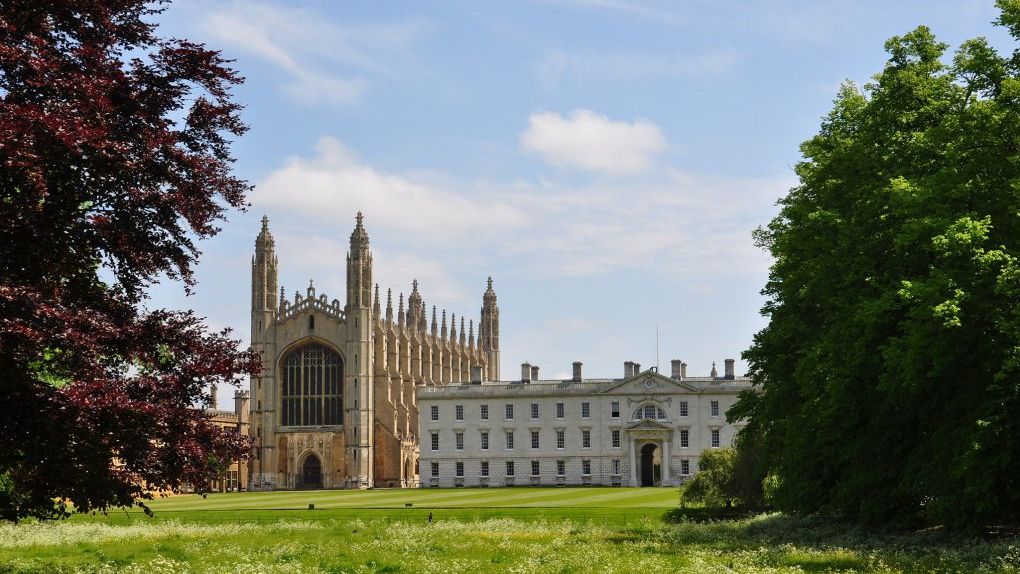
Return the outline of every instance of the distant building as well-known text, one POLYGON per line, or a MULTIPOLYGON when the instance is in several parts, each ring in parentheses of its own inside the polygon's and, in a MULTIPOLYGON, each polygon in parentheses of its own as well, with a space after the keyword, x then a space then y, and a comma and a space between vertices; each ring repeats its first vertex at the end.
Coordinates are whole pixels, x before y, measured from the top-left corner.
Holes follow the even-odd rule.
POLYGON ((419 425, 415 386, 437 386, 468 381, 473 368, 488 378, 499 379, 499 311, 490 278, 484 293, 479 321, 467 323, 443 311, 439 320, 435 306, 430 313, 415 280, 406 301, 401 294, 395 310, 392 294, 387 289, 385 307, 380 300, 379 286, 373 283, 373 258, 362 216, 359 212, 346 257, 346 302, 319 294, 310 282, 304 293, 295 292, 290 300, 278 282, 278 262, 268 220, 264 217, 252 260, 251 342, 263 359, 263 372, 251 379, 251 428, 257 458, 251 462, 251 489, 352 488, 418 486, 419 425))
POLYGON ((734 360, 726 360, 725 374, 719 377, 714 366, 710 377, 687 377, 686 364, 673 360, 671 378, 652 370, 641 372, 639 364, 625 362, 622 379, 583 379, 581 363, 575 363, 571 380, 539 380, 537 367, 524 363, 519 381, 484 382, 476 370, 474 381, 438 387, 418 386, 421 446, 419 462, 423 487, 557 485, 675 486, 696 472, 701 451, 731 445, 739 426, 728 424, 724 415, 740 391, 751 388, 750 378, 734 376, 734 360))
MULTIPOLYGON (((210 408, 204 411, 213 424, 223 428, 235 430, 244 436, 249 434, 249 391, 234 391, 234 411, 219 410, 215 398, 216 389, 213 387, 213 403, 210 408)), ((221 472, 219 476, 209 484, 209 489, 213 492, 228 492, 248 490, 249 478, 249 465, 247 460, 236 460, 230 462, 221 472)))

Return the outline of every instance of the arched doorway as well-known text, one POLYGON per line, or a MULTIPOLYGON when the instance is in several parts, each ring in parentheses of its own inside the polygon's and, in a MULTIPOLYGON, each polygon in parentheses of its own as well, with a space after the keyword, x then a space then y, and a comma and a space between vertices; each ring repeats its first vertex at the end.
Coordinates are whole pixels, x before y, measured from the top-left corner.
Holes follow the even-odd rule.
POLYGON ((305 459, 302 468, 302 488, 311 489, 322 488, 322 467, 320 459, 314 454, 309 454, 305 459))
POLYGON ((658 445, 654 443, 647 443, 641 447, 640 454, 640 484, 642 487, 649 486, 655 486, 657 483, 657 474, 658 466, 656 456, 658 449, 658 445))

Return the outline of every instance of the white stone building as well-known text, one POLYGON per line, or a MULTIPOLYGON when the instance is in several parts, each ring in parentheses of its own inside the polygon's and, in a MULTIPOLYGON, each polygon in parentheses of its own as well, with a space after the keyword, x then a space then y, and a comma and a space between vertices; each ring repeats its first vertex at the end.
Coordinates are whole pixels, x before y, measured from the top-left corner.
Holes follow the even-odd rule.
POLYGON ((419 473, 422 487, 597 485, 646 486, 675 486, 696 472, 699 455, 704 449, 730 446, 740 425, 727 424, 725 415, 740 391, 751 387, 750 379, 734 375, 734 361, 728 358, 724 375, 718 377, 714 365, 710 377, 687 377, 685 363, 672 360, 672 377, 662 376, 653 369, 641 372, 638 363, 625 362, 623 379, 583 379, 581 363, 575 363, 571 380, 539 380, 538 368, 524 363, 519 381, 483 382, 477 369, 472 374, 473 382, 434 387, 418 386, 420 453, 419 473))

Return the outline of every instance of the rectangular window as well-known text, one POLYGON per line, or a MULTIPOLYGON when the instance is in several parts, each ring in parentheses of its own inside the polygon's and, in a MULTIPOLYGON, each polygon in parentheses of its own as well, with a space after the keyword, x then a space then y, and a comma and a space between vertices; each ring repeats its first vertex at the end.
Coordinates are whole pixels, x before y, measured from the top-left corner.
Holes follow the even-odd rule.
POLYGON ((564 413, 565 409, 564 407, 564 403, 556 403, 556 418, 559 419, 563 419, 564 417, 564 413))
POLYGON ((463 405, 455 405, 455 421, 464 421, 464 409, 463 405))
POLYGON ((489 461, 482 461, 480 464, 480 477, 489 477, 489 461))
POLYGON ((565 476, 565 461, 563 460, 558 460, 556 461, 557 467, 557 476, 565 476))
POLYGON ((690 475, 690 461, 684 458, 681 462, 681 475, 690 475))
POLYGON ((438 405, 432 405, 431 408, 431 420, 434 421, 438 421, 439 419, 439 409, 438 405))
POLYGON ((581 407, 581 418, 590 418, 590 402, 582 402, 581 407))
POLYGON ((509 477, 513 477, 515 473, 514 465, 514 461, 506 461, 506 476, 509 477))
POLYGON ((508 420, 513 420, 514 416, 514 411, 513 404, 506 404, 505 407, 505 418, 508 420))
POLYGON ((611 418, 620 418, 620 403, 617 401, 613 401, 611 404, 611 418))
POLYGON ((679 415, 682 417, 688 417, 688 405, 687 401, 681 401, 679 404, 679 415))
POLYGON ((565 430, 556 430, 556 449, 565 449, 565 430))
POLYGON ((439 477, 439 463, 437 462, 432 462, 431 465, 431 475, 434 479, 439 477))
POLYGON ((455 467, 456 477, 464 477, 464 463, 460 461, 457 461, 455 467))
POLYGON ((591 461, 585 458, 582 462, 582 475, 587 476, 591 476, 591 461))
POLYGON ((616 429, 611 431, 611 441, 612 447, 616 448, 620 448, 620 430, 616 429))
POLYGON ((719 417, 719 401, 715 400, 710 402, 710 406, 711 416, 715 417, 719 417))
POLYGON ((514 435, 513 431, 506 431, 506 449, 511 451, 514 447, 514 435))
POLYGON ((689 429, 680 429, 680 448, 689 448, 689 429))
POLYGON ((620 460, 618 459, 613 459, 612 464, 613 474, 615 475, 619 475, 620 473, 620 460))
POLYGON ((489 433, 486 431, 480 431, 480 446, 481 450, 489 450, 489 433))
POLYGON ((540 411, 539 410, 539 404, 537 403, 531 403, 531 418, 534 419, 538 419, 540 411))
POLYGON ((464 432, 456 432, 455 435, 455 448, 459 451, 464 449, 464 432))
POLYGON ((591 448, 591 431, 585 428, 582 432, 582 448, 591 448))
POLYGON ((536 460, 531 460, 531 476, 536 477, 540 475, 540 461, 536 460))
POLYGON ((539 446, 540 442, 539 437, 539 431, 532 430, 531 433, 531 448, 536 449, 540 448, 539 446))
POLYGON ((484 404, 480 405, 480 419, 483 420, 488 420, 489 417, 488 406, 487 404, 484 404))
POLYGON ((439 433, 433 432, 435 433, 431 433, 431 451, 439 451, 439 433))
POLYGON ((720 429, 711 429, 711 446, 714 448, 718 448, 720 445, 720 429))

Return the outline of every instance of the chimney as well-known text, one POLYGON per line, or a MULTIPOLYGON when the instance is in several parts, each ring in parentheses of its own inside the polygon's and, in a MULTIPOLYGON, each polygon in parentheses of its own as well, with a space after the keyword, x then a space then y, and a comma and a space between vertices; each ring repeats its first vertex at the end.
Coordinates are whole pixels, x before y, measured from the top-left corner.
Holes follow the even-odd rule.
POLYGON ((637 375, 641 372, 640 365, 640 364, 635 362, 632 367, 633 369, 633 375, 637 375))
POLYGON ((471 377, 470 382, 474 384, 480 384, 482 381, 482 365, 471 365, 471 377))
POLYGON ((539 366, 532 366, 531 369, 531 380, 536 383, 539 379, 539 366))
POLYGON ((725 378, 729 380, 735 379, 735 359, 725 359, 725 378))
POLYGON ((687 377, 687 365, 685 362, 681 362, 680 367, 680 378, 682 379, 686 379, 687 377))
POLYGON ((525 383, 530 382, 531 378, 532 370, 530 363, 522 363, 521 368, 521 382, 525 383))
POLYGON ((671 378, 678 380, 682 378, 682 361, 678 359, 671 360, 671 378))
POLYGON ((582 382, 582 362, 577 361, 572 363, 573 369, 573 374, 572 381, 577 382, 582 382))
POLYGON ((634 363, 631 361, 625 361, 624 364, 624 378, 629 378, 633 376, 633 367, 634 363))

